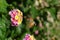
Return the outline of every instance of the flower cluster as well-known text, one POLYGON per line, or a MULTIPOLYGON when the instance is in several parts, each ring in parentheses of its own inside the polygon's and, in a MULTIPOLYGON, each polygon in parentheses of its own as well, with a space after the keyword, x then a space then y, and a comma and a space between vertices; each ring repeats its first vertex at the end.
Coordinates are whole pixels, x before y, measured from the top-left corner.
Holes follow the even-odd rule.
POLYGON ((10 11, 9 14, 11 17, 12 26, 17 26, 22 23, 23 17, 23 15, 21 11, 17 9, 14 9, 10 11))
POLYGON ((22 40, 36 40, 33 35, 27 34, 26 34, 24 39, 22 40))

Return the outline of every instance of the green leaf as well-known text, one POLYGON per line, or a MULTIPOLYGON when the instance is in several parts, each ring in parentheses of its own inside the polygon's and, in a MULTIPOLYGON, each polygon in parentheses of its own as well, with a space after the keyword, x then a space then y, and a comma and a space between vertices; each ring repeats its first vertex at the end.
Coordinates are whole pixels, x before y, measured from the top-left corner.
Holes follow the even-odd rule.
POLYGON ((59 0, 52 0, 52 3, 50 4, 56 5, 60 3, 59 0))
POLYGON ((21 32, 21 28, 20 27, 16 27, 16 34, 20 34, 21 32))
POLYGON ((56 9, 53 7, 49 8, 48 10, 51 14, 51 15, 55 20, 56 16, 56 9))
POLYGON ((33 31, 34 33, 36 31, 38 26, 34 26, 33 31))
POLYGON ((53 6, 59 4, 60 4, 59 0, 46 0, 46 2, 47 2, 51 5, 53 6))
POLYGON ((2 31, 0 29, 0 38, 2 38, 2 31))
POLYGON ((8 40, 12 40, 11 36, 10 38, 9 36, 8 40))
POLYGON ((6 13, 7 12, 7 8, 8 4, 7 4, 6 0, 0 0, 0 12, 6 13))
POLYGON ((27 5, 31 5, 32 3, 32 1, 31 0, 27 0, 27 5))
POLYGON ((14 30, 12 30, 11 33, 11 37, 13 38, 15 34, 14 35, 14 30))
POLYGON ((11 32, 11 37, 13 38, 17 36, 18 34, 19 36, 21 32, 21 28, 19 27, 15 27, 11 32))
POLYGON ((31 9, 31 14, 32 18, 36 18, 39 14, 36 8, 32 6, 31 9))
POLYGON ((5 31, 4 33, 1 29, 0 32, 0 39, 2 40, 3 39, 4 40, 5 36, 5 31))
POLYGON ((28 12, 29 8, 26 7, 25 9, 23 6, 23 9, 25 13, 28 12))

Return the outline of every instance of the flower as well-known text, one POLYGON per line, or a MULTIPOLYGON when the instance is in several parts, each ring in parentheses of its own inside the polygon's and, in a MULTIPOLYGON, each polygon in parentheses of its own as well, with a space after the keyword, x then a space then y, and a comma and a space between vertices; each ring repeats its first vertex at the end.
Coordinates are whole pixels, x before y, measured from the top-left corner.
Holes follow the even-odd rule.
POLYGON ((42 23, 40 21, 39 26, 40 28, 43 27, 42 23))
POLYGON ((35 34, 38 35, 39 33, 38 29, 37 31, 36 29, 35 34))
POLYGON ((14 9, 10 11, 9 14, 11 17, 12 26, 17 26, 22 23, 23 17, 23 15, 21 11, 17 9, 14 9))
POLYGON ((27 34, 26 34, 24 39, 22 40, 36 40, 33 35, 27 34))

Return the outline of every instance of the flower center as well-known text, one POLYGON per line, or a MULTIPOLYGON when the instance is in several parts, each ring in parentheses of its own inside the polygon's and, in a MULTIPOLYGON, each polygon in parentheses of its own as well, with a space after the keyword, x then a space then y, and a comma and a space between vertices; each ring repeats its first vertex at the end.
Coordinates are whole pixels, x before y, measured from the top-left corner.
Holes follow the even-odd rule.
POLYGON ((17 21, 19 19, 18 15, 16 15, 15 18, 17 21))

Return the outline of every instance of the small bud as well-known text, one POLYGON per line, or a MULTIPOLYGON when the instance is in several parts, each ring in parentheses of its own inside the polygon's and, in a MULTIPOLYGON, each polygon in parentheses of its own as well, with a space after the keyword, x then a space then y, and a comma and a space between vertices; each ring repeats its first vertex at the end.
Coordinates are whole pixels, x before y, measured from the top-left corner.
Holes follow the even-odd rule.
POLYGON ((35 34, 38 35, 39 33, 38 29, 37 31, 36 29, 35 34))

